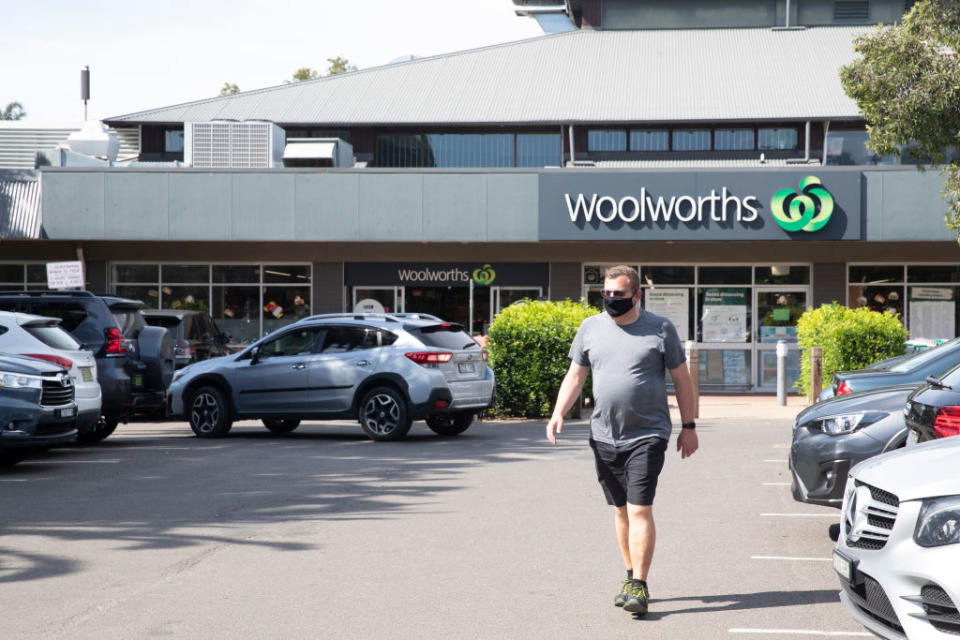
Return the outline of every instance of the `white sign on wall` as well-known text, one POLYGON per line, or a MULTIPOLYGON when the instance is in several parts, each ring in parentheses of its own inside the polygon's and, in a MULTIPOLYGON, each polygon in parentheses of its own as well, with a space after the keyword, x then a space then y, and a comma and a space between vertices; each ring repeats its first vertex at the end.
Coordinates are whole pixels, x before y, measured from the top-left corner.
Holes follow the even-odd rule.
POLYGON ((74 288, 83 289, 85 285, 84 281, 83 264, 81 261, 69 261, 67 262, 54 262, 46 264, 47 276, 47 285, 49 289, 58 290, 74 288))
POLYGON ((648 289, 645 293, 644 310, 668 318, 674 325, 681 341, 689 340, 689 290, 685 288, 669 289, 648 289))

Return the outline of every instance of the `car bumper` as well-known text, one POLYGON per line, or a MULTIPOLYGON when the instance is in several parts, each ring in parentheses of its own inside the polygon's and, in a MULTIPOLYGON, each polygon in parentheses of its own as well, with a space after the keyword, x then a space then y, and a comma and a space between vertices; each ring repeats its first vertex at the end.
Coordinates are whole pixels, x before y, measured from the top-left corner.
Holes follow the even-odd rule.
POLYGON ((75 403, 58 407, 42 407, 38 410, 36 405, 9 408, 0 421, 0 448, 9 448, 47 446, 74 441, 77 433, 77 411, 75 403))
POLYGON ((921 504, 919 501, 900 502, 899 510, 889 538, 883 548, 874 550, 851 547, 842 534, 836 549, 852 561, 855 567, 853 583, 841 578, 841 602, 850 615, 873 632, 887 638, 956 638, 960 630, 960 619, 957 608, 960 603, 960 585, 956 579, 956 568, 960 563, 960 544, 933 548, 922 548, 912 540, 921 504), (948 621, 938 620, 935 615, 937 611, 926 609, 920 602, 921 589, 935 588, 949 600, 946 610, 948 621))

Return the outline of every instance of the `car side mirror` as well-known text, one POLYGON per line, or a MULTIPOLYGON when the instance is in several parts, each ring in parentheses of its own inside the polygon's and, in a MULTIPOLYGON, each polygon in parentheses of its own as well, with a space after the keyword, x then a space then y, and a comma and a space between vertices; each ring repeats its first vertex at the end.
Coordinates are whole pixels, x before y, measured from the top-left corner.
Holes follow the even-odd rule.
POLYGON ((259 362, 260 358, 260 351, 259 347, 254 347, 251 351, 251 365, 255 365, 259 362))

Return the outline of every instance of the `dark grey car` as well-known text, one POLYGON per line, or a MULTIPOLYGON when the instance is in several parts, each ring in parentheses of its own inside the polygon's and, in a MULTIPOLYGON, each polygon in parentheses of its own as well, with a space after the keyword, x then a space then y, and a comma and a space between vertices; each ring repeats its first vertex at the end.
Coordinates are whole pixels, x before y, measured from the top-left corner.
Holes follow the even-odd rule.
POLYGON ((792 494, 797 501, 840 508, 842 501, 844 488, 850 468, 861 461, 892 449, 904 446, 907 436, 904 413, 907 397, 918 387, 919 382, 840 396, 816 403, 798 414, 793 429, 789 463, 792 479, 792 494))
POLYGON ((899 360, 888 359, 885 365, 875 364, 868 368, 852 371, 835 372, 830 387, 834 395, 839 396, 860 391, 902 384, 914 383, 918 386, 930 375, 938 376, 960 363, 960 338, 956 338, 939 345, 923 350, 899 360))

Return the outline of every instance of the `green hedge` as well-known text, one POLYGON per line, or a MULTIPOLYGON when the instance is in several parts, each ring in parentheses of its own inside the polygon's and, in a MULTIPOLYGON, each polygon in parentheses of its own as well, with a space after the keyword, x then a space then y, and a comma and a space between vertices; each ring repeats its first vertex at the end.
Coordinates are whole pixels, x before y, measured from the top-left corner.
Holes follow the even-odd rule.
POLYGON ((584 303, 567 300, 562 302, 527 301, 510 305, 499 313, 489 327, 486 344, 490 365, 496 374, 496 398, 495 413, 500 416, 543 417, 549 415, 563 378, 569 366, 568 352, 579 325, 586 318, 600 311, 584 303))
POLYGON ((816 309, 808 309, 797 322, 798 342, 802 349, 801 362, 801 374, 796 386, 804 395, 809 395, 811 386, 810 349, 814 346, 822 346, 822 379, 824 385, 828 384, 834 372, 846 370, 860 369, 880 360, 904 353, 908 333, 896 315, 872 311, 865 307, 850 309, 834 302, 816 309))

